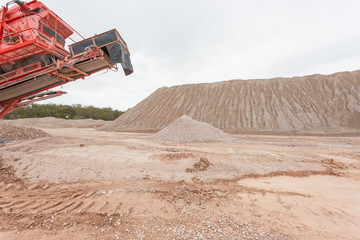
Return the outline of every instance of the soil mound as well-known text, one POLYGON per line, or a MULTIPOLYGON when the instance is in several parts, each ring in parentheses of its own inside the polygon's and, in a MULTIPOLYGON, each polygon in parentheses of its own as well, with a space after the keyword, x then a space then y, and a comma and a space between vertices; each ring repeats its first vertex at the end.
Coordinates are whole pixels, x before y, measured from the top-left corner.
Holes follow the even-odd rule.
POLYGON ((197 121, 185 115, 184 115, 168 126, 152 136, 148 139, 161 142, 180 143, 205 142, 229 142, 234 140, 234 139, 219 129, 216 128, 207 123, 197 121))
POLYGON ((157 131, 164 128, 181 116, 186 115, 198 121, 206 122, 219 129, 229 132, 243 132, 274 131, 278 132, 289 131, 311 131, 324 130, 334 131, 343 127, 360 129, 360 71, 344 72, 329 75, 314 75, 302 77, 284 78, 277 78, 266 80, 235 80, 215 83, 199 84, 193 84, 161 88, 156 91, 137 105, 112 122, 104 126, 101 130, 114 131, 157 131))
POLYGON ((0 142, 2 141, 23 140, 27 140, 45 137, 49 137, 50 135, 43 131, 39 129, 29 128, 16 126, 2 122, 0 122, 0 142))
POLYGON ((189 173, 201 171, 206 171, 207 169, 211 164, 208 159, 200 157, 200 158, 199 162, 195 163, 193 167, 194 168, 187 168, 186 171, 187 172, 189 173))

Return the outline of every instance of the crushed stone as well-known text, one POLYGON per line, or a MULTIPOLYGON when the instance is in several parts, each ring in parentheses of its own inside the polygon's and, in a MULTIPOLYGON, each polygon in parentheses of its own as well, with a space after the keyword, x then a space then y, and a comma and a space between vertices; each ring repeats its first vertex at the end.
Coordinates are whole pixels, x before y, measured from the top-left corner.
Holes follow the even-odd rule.
POLYGON ((0 122, 0 141, 4 141, 23 140, 29 140, 33 139, 46 137, 50 137, 50 135, 43 131, 39 129, 30 128, 17 126, 11 124, 3 123, 5 122, 0 122))
POLYGON ((207 123, 194 120, 188 116, 184 115, 168 126, 152 136, 147 138, 154 141, 176 143, 183 143, 206 142, 231 142, 236 139, 223 132, 222 130, 218 129, 207 123))

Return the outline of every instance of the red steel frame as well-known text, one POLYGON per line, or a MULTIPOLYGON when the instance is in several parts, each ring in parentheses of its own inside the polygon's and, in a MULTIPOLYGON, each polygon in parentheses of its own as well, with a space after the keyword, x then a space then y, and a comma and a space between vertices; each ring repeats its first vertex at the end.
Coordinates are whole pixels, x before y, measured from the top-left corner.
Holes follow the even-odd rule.
POLYGON ((31 97, 26 97, 22 99, 18 102, 14 101, 10 104, 5 107, 0 113, 0 119, 6 115, 16 110, 21 107, 27 106, 32 103, 35 102, 44 100, 63 95, 64 94, 66 94, 66 92, 60 91, 46 91, 48 92, 44 92, 30 96, 31 97))
MULTIPOLYGON (((88 51, 80 55, 70 58, 70 53, 65 48, 65 44, 59 41, 44 31, 44 24, 51 28, 55 33, 61 36, 65 39, 68 38, 75 42, 70 36, 74 32, 84 39, 86 39, 59 17, 40 2, 36 0, 24 4, 24 9, 18 5, 8 10, 3 6, 0 17, 0 66, 4 64, 14 64, 16 60, 29 57, 36 54, 50 54, 57 58, 51 65, 42 67, 40 63, 35 63, 4 74, 0 75, 0 90, 44 74, 51 74, 61 79, 61 83, 37 91, 31 92, 15 99, 6 102, 0 103, 0 119, 9 113, 23 106, 28 105, 33 102, 46 99, 64 94, 66 93, 61 91, 53 92, 43 92, 52 88, 62 85, 80 78, 84 78, 90 75, 73 66, 79 59, 101 59, 107 62, 104 57, 103 52, 99 49, 88 49, 88 51), (58 70, 62 69, 65 65, 82 75, 75 77, 67 76, 60 74, 58 70), (5 39, 10 39, 15 37, 18 39, 15 43, 7 44, 5 39), (43 9, 39 14, 30 10, 39 8, 43 9), (29 18, 32 18, 33 23, 29 23, 29 18), (25 8, 29 12, 24 12, 25 8), (54 24, 50 23, 54 20, 54 24), (41 28, 39 28, 39 21, 41 28), (3 34, 7 31, 6 35, 3 34), (30 67, 31 70, 27 71, 30 67)), ((108 62, 108 68, 116 68, 116 66, 112 66, 108 62)), ((95 72, 104 70, 101 69, 95 72)))
POLYGON ((40 53, 51 53, 58 57, 63 58, 69 55, 68 51, 64 49, 65 44, 55 40, 55 38, 44 31, 44 25, 47 25, 54 30, 55 34, 61 36, 65 39, 70 37, 74 31, 83 39, 85 38, 81 35, 57 15, 50 10, 42 3, 35 0, 25 5, 34 9, 42 9, 42 12, 38 13, 32 11, 26 12, 19 12, 20 7, 16 6, 7 11, 5 7, 3 7, 0 20, 0 56, 5 56, 8 52, 18 56, 12 59, 8 59, 5 57, 0 57, 0 60, 9 63, 13 64, 15 60, 28 57, 40 53), (19 43, 13 44, 5 44, 4 39, 16 36, 19 38, 19 43), (9 31, 4 37, 4 32, 5 26, 9 31), (55 23, 51 23, 50 16, 54 19, 55 23), (58 29, 58 26, 62 26, 65 30, 58 29), (32 48, 26 51, 26 47, 32 48), (38 19, 34 20, 35 15, 38 19), (29 23, 29 19, 34 21, 30 22, 29 23), (41 27, 39 30, 39 23, 41 27))
MULTIPOLYGON (((53 65, 39 70, 39 69, 34 72, 35 75, 39 76, 45 73, 51 74, 60 78, 64 81, 60 83, 47 88, 42 89, 38 91, 30 93, 21 97, 1 104, 0 107, 1 110, 0 115, 0 119, 4 117, 7 114, 13 111, 13 107, 17 104, 21 103, 23 101, 28 97, 32 96, 35 94, 60 86, 69 82, 74 81, 81 78, 85 78, 88 74, 84 73, 80 70, 75 68, 72 66, 76 61, 76 60, 80 58, 93 59, 101 59, 105 60, 100 49, 95 50, 91 49, 92 50, 81 55, 75 56, 77 57, 70 60, 64 61, 57 61, 57 65, 53 65), (74 78, 70 78, 58 73, 57 69, 61 69, 64 64, 69 65, 73 69, 84 75, 74 78), (1 109, 2 105, 5 108, 1 109)), ((19 80, 26 81, 28 78, 21 79, 17 78, 19 80)), ((109 68, 113 67, 109 62, 109 68)), ((101 69, 95 72, 103 71, 101 69)), ((59 96, 61 95, 56 95, 59 96)), ((43 100, 45 99, 40 99, 43 100)))

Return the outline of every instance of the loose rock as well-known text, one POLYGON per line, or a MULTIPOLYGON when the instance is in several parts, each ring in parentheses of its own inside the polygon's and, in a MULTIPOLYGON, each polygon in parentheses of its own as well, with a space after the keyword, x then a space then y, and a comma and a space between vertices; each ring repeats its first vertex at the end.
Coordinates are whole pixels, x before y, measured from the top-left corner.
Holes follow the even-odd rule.
POLYGON ((29 140, 33 139, 46 137, 50 137, 50 135, 43 131, 39 129, 15 126, 11 124, 3 123, 5 122, 0 122, 0 141, 4 141, 23 140, 29 140))

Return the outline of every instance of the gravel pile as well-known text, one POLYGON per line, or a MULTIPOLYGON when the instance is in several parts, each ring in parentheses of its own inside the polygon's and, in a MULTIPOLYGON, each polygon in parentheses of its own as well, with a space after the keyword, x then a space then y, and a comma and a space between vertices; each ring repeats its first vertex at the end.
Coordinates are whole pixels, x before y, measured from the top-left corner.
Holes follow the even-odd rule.
POLYGON ((219 129, 218 129, 207 123, 201 122, 194 120, 186 115, 184 115, 168 126, 160 131, 149 138, 151 140, 162 142, 179 143, 207 142, 230 142, 236 140, 219 129))
POLYGON ((2 141, 23 140, 27 140, 45 137, 49 137, 50 135, 43 131, 39 129, 29 128, 16 126, 9 124, 1 122, 0 123, 0 142, 2 141))
POLYGON ((160 88, 148 97, 115 120, 104 125, 100 130, 111 131, 158 131, 166 127, 182 115, 186 115, 198 121, 209 123, 215 127, 224 131, 237 133, 242 132, 258 132, 269 131, 273 132, 294 131, 314 133, 314 131, 321 133, 342 131, 340 127, 360 129, 360 70, 352 72, 343 72, 330 75, 314 75, 302 77, 284 78, 277 78, 264 80, 236 80, 213 83, 189 84, 177 86, 160 88))

